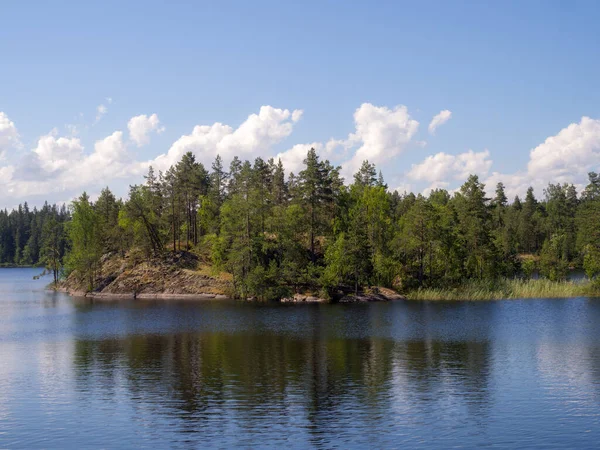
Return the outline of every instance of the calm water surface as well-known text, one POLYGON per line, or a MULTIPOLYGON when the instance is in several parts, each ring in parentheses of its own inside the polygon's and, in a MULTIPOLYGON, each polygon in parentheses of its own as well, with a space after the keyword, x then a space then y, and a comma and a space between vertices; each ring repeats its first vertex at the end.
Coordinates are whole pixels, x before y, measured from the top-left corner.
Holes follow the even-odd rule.
POLYGON ((310 447, 509 448, 597 448, 600 444, 600 299, 571 299, 457 303, 401 302, 359 305, 256 305, 222 301, 159 301, 113 302, 76 299, 42 290, 48 279, 33 282, 34 269, 0 269, 0 448, 179 447, 183 448, 275 446, 290 448, 310 447))

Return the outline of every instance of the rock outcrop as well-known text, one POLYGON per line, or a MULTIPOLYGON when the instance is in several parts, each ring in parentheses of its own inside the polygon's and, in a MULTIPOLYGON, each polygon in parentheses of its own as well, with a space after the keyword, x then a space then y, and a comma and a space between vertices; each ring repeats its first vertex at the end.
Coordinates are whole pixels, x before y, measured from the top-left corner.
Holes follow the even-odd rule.
POLYGON ((59 289, 76 296, 85 296, 99 298, 138 298, 142 299, 165 298, 228 298, 232 295, 233 289, 230 275, 225 273, 213 274, 208 266, 202 264, 194 254, 187 252, 179 252, 174 255, 159 259, 136 261, 130 256, 107 255, 102 258, 94 284, 94 288, 91 292, 87 291, 87 281, 80 278, 76 272, 72 273, 68 278, 60 283, 59 289))
POLYGON ((331 302, 338 303, 352 303, 369 302, 382 301, 401 300, 406 298, 391 289, 380 287, 372 287, 358 292, 359 294, 339 292, 331 301, 313 294, 302 294, 298 293, 291 297, 281 299, 281 303, 327 303, 331 302))
MULTIPOLYGON (((59 289, 75 296, 111 299, 219 299, 232 298, 234 293, 231 274, 225 273, 214 273, 209 265, 202 263, 197 256, 189 252, 179 252, 162 258, 140 259, 130 254, 123 256, 112 254, 106 255, 101 259, 92 291, 87 290, 88 281, 78 276, 77 272, 73 272, 67 279, 60 282, 59 289)), ((393 290, 380 287, 372 287, 360 291, 357 295, 341 288, 330 300, 311 292, 297 293, 292 296, 280 299, 281 303, 349 303, 396 300, 405 298, 393 290)), ((257 299, 248 297, 249 302, 257 299)))

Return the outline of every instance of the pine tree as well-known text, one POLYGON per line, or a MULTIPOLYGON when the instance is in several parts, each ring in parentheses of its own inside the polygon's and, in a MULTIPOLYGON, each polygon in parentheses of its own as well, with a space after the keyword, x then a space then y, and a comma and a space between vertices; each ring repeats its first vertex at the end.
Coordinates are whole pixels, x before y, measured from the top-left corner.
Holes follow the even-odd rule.
POLYGON ((313 147, 308 152, 306 159, 304 161, 305 169, 300 172, 298 184, 298 192, 299 200, 306 214, 306 221, 311 259, 314 265, 317 259, 316 248, 316 240, 320 233, 324 232, 327 226, 324 209, 326 204, 331 204, 330 199, 332 193, 327 178, 327 171, 313 147))
POLYGON ((520 214, 519 235, 519 242, 523 250, 527 253, 536 253, 540 247, 540 216, 538 202, 535 197, 534 192, 532 187, 528 187, 525 199, 522 208, 522 213, 520 214))
MULTIPOLYGON (((358 186, 365 187, 371 187, 376 185, 378 181, 376 168, 374 164, 369 163, 369 160, 364 160, 360 168, 354 175, 354 184, 358 186)), ((383 181, 382 176, 380 181, 383 181)))
POLYGON ((121 234, 118 223, 120 205, 113 193, 107 187, 102 190, 100 195, 94 206, 98 220, 99 233, 102 246, 102 252, 105 253, 118 250, 121 244, 120 240, 121 234))
POLYGON ((484 276, 494 276, 497 265, 496 250, 491 237, 491 218, 488 206, 488 200, 485 196, 484 186, 475 175, 471 175, 465 183, 461 186, 460 191, 455 198, 456 209, 458 218, 458 230, 465 258, 464 269, 466 277, 484 278, 484 276))

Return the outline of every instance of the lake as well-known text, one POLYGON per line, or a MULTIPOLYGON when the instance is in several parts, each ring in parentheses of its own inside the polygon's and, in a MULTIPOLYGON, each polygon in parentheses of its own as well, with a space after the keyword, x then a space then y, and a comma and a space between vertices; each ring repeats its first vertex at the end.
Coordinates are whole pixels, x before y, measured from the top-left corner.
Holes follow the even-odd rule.
POLYGON ((38 269, 0 269, 0 448, 189 448, 266 446, 292 448, 390 448, 597 448, 600 438, 600 299, 553 299, 482 302, 399 302, 345 305, 264 305, 224 301, 94 301, 43 291, 50 278, 33 281, 38 269))

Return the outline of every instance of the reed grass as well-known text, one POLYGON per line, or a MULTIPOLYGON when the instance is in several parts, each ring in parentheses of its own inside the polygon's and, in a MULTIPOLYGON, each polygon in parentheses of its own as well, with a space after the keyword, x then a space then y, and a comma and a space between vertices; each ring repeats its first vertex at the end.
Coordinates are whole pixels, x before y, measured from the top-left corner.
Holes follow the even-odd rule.
POLYGON ((540 298, 596 297, 600 297, 600 283, 587 280, 575 282, 571 281, 551 281, 547 279, 509 279, 505 278, 491 281, 483 280, 471 280, 457 287, 443 288, 422 288, 411 291, 405 296, 411 300, 484 300, 507 299, 540 298))

